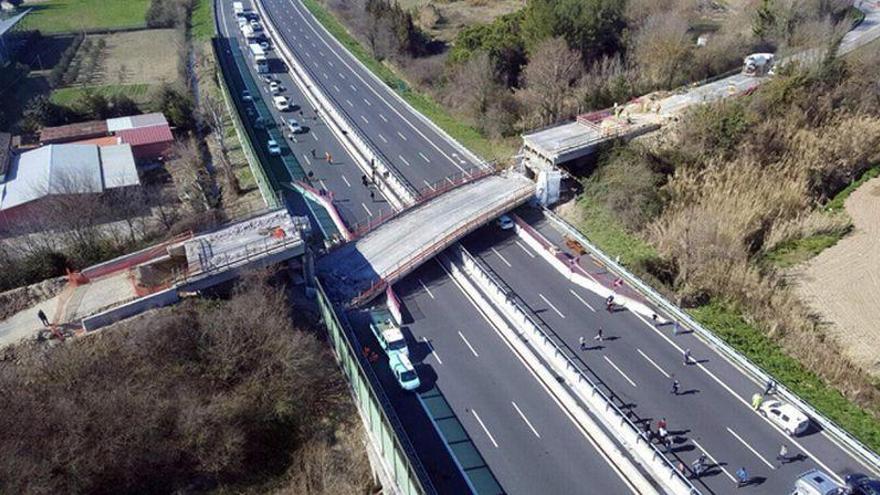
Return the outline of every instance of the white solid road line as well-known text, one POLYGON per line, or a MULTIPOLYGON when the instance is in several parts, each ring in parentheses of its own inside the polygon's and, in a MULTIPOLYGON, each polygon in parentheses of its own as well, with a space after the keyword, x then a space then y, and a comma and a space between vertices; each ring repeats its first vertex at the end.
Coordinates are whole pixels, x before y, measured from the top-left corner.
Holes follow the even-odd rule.
POLYGON ((637 387, 636 383, 631 379, 609 358, 605 355, 603 355, 603 358, 622 376, 634 387, 637 387))
POLYGON ((712 461, 714 465, 723 471, 732 482, 737 483, 737 481, 725 468, 725 467, 720 464, 714 456, 713 456, 694 439, 690 440, 712 461))
POLYGON ((518 413, 523 420, 531 430, 537 438, 541 438, 539 434, 532 424, 513 400, 511 403, 518 413))
POLYGON ((367 124, 369 124, 369 122, 365 116, 361 115, 360 114, 360 118, 367 124))
MULTIPOLYGON (((769 425, 792 444, 813 460, 827 473, 835 479, 838 483, 843 484, 845 481, 809 450, 793 437, 790 436, 767 418, 755 413, 750 403, 740 396, 726 384, 700 363, 696 363, 696 366, 703 371, 718 384, 727 391, 749 411, 769 425)), ((634 312, 630 312, 660 336, 668 343, 679 352, 683 353, 683 349, 673 342, 669 337, 640 315, 634 312)))
POLYGON ((572 289, 569 289, 569 292, 576 298, 584 305, 592 311, 595 312, 596 310, 579 295, 572 289))
POLYGON ((381 119, 385 122, 386 122, 387 124, 388 120, 384 115, 380 113, 381 114, 378 114, 381 119))
POLYGON ((380 139, 385 143, 387 144, 388 142, 385 137, 381 134, 377 134, 380 139))
POLYGON ((498 448, 498 445, 494 438, 485 425, 475 410, 471 408, 471 412, 490 440, 495 447, 498 448))
POLYGON ((644 353, 642 350, 637 348, 637 352, 645 359, 651 364, 667 378, 671 378, 670 374, 668 373, 661 367, 644 353))
POLYGON ((508 262, 506 258, 504 258, 493 246, 491 249, 499 259, 501 259, 507 266, 512 268, 512 265, 508 262))
POLYGON ((409 162, 401 155, 398 155, 398 156, 405 165, 410 166, 411 166, 409 162))
POLYGON ((772 470, 775 470, 775 466, 768 461, 751 446, 729 427, 726 427, 727 431, 732 435, 743 445, 749 450, 765 464, 772 470))
POLYGON ((404 141, 408 141, 407 140, 406 136, 401 133, 402 132, 397 131, 397 135, 404 141))
POLYGON ((430 163, 431 162, 429 158, 425 156, 422 152, 419 152, 418 155, 422 158, 428 163, 430 163))
POLYGON ((428 340, 426 337, 422 337, 422 342, 428 346, 430 350, 430 354, 437 360, 438 364, 442 365, 443 363, 442 361, 437 354, 433 346, 428 340))
POLYGON ((475 350, 467 339, 461 332, 462 331, 457 331, 458 334, 473 354, 475 357, 479 357, 479 355, 475 350))
POLYGON ((528 255, 532 258, 536 257, 537 256, 528 250, 520 241, 516 240, 515 243, 528 255))
POLYGON ((561 318, 565 319, 565 315, 558 310, 543 294, 539 293, 539 297, 558 314, 561 318))
POLYGON ((421 285, 426 292, 431 298, 431 299, 435 299, 435 298, 433 294, 430 290, 424 283, 421 279, 418 279, 421 285))
POLYGON ((372 212, 369 209, 366 205, 366 204, 362 202, 362 205, 363 207, 369 215, 371 217, 373 216, 372 212))
POLYGON ((350 189, 351 185, 347 179, 344 175, 345 174, 340 174, 340 175, 342 179, 350 189))

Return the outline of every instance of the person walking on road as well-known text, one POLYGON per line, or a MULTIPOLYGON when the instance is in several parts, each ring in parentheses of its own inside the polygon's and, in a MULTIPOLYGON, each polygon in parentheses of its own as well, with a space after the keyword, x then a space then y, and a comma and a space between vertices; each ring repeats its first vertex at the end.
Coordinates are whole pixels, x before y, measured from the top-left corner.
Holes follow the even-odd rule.
POLYGON ((582 351, 586 350, 585 336, 580 336, 579 339, 579 344, 580 348, 582 351))
POLYGON ((312 158, 316 158, 316 149, 314 148, 311 149, 311 154, 312 158))
POLYGON ((776 460, 779 461, 780 465, 781 466, 785 464, 789 461, 788 452, 787 446, 783 443, 780 448, 779 452, 776 457, 776 460))
POLYGON ((375 201, 375 192, 372 190, 370 190, 370 196, 372 201, 375 201))
POLYGON ((691 350, 689 348, 684 351, 683 358, 683 362, 685 366, 690 365, 692 362, 691 350))
POLYGON ((745 486, 749 483, 750 479, 749 475, 745 468, 746 467, 741 467, 736 471, 737 483, 737 488, 745 486))
POLYGON ((677 379, 672 381, 671 393, 675 395, 680 395, 680 383, 677 379))
POLYGON ((752 407, 757 411, 760 407, 763 401, 763 397, 760 393, 755 393, 752 397, 752 407))
POLYGON ((664 417, 659 420, 658 420, 657 424, 658 430, 666 430, 667 426, 667 422, 665 417, 664 417))
POLYGON ((769 395, 774 392, 775 392, 776 384, 773 379, 769 379, 765 385, 763 392, 764 397, 765 396, 769 395))
POLYGON ((39 309, 37 315, 38 317, 41 322, 45 327, 49 327, 50 323, 46 315, 42 309, 39 309))
POLYGON ((692 465, 692 470, 695 478, 699 478, 705 471, 707 467, 706 460, 707 462, 707 457, 705 453, 702 453, 699 457, 692 465))
POLYGON ((596 336, 595 334, 594 340, 601 342, 604 340, 603 334, 603 330, 600 326, 600 329, 599 327, 596 336))
POLYGON ((673 333, 674 335, 678 335, 680 331, 680 323, 677 321, 675 321, 673 325, 673 333))

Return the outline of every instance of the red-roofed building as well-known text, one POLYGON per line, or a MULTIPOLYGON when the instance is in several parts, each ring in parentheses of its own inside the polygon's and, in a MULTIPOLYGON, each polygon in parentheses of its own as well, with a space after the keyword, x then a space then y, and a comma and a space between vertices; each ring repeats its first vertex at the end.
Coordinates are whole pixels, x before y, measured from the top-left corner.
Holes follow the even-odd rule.
POLYGON ((147 114, 109 119, 105 121, 93 121, 55 127, 43 128, 40 132, 40 140, 43 145, 50 144, 67 143, 96 144, 100 146, 120 144, 130 144, 136 160, 141 164, 162 159, 169 153, 174 140, 169 124, 162 113, 147 114))
POLYGON ((166 156, 169 152, 174 141, 169 125, 165 124, 117 131, 116 136, 120 138, 121 142, 127 144, 131 145, 134 155, 137 160, 147 160, 162 156, 166 156))

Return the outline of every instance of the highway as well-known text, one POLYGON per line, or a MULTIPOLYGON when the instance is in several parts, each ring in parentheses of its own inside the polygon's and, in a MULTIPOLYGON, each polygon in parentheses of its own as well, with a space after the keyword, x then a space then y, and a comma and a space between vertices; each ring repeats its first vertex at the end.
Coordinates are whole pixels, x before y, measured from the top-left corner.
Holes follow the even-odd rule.
MULTIPOLYGON (((391 206, 375 187, 365 187, 361 181, 363 173, 323 121, 323 115, 315 116, 315 111, 305 103, 305 98, 272 48, 267 52, 270 62, 271 76, 281 82, 285 90, 282 94, 288 97, 295 106, 292 111, 278 112, 272 104, 272 95, 266 83, 262 82, 252 64, 248 65, 251 77, 260 84, 261 94, 251 96, 264 99, 275 119, 275 123, 284 129, 283 122, 288 118, 297 119, 304 128, 304 133, 293 135, 285 129, 284 135, 288 138, 286 153, 292 153, 306 172, 314 172, 311 181, 314 186, 334 193, 334 204, 349 227, 368 221, 392 210, 391 206), (331 153, 331 164, 326 162, 324 153, 331 153)), ((247 50, 247 43, 241 33, 232 10, 232 0, 216 0, 220 34, 225 37, 237 39, 242 49, 247 50)), ((246 53, 244 58, 250 61, 251 57, 246 53)), ((233 98, 242 98, 239 93, 233 98)))
MULTIPOLYGON (((704 452, 715 466, 695 483, 706 493, 788 493, 797 475, 813 466, 838 475, 872 470, 860 465, 822 431, 812 431, 799 438, 789 438, 750 408, 750 396, 762 388, 693 334, 673 335, 670 326, 655 327, 649 320, 629 311, 605 312, 603 299, 569 282, 513 234, 488 226, 467 237, 462 243, 494 270, 569 347, 577 350, 579 337, 585 337, 591 348, 577 354, 620 400, 629 405, 636 419, 653 423, 665 417, 676 440, 670 458, 688 465, 704 452), (745 467, 755 482, 737 491, 733 475, 738 467, 745 467), (781 465, 775 457, 783 443, 797 460, 781 465), (683 350, 690 348, 697 364, 684 365, 683 350), (681 381, 682 394, 671 394, 672 379, 681 381), (601 326, 606 337, 601 343, 591 340, 601 326)), ((437 382, 507 493, 626 493, 628 488, 557 405, 436 262, 430 262, 399 283, 396 287, 413 319, 406 327, 412 345, 423 341, 420 376, 437 382)), ((337 44, 297 0, 265 0, 264 4, 284 34, 285 42, 351 122, 364 122, 358 128, 412 185, 429 184, 478 165, 409 109, 337 44)), ((343 204, 367 206, 364 187, 339 177, 361 173, 347 156, 339 165, 313 169, 343 204)), ((526 221, 562 249, 561 235, 532 212, 521 210, 526 221)), ((361 317, 352 316, 363 339, 371 339, 361 317)), ((311 146, 293 142, 294 153, 310 153, 311 146)), ((345 221, 365 217, 350 206, 345 221)), ((303 101, 285 75, 290 94, 303 101)), ((397 412, 405 416, 412 407, 411 401, 397 412)), ((327 143, 334 142, 325 126, 314 126, 327 134, 327 143)), ((375 368, 388 379, 387 365, 375 368)))
MULTIPOLYGON (((582 431, 556 403, 551 395, 505 342, 437 261, 430 261, 394 286, 410 316, 403 329, 407 339, 424 389, 436 384, 443 393, 506 493, 513 494, 551 493, 556 494, 582 493, 585 480, 598 493, 619 494, 634 493, 582 431)), ((364 319, 352 316, 350 320, 360 322, 356 327, 360 339, 378 349, 364 319)), ((390 377, 385 357, 374 364, 376 371, 392 389, 398 388, 390 377)), ((401 399, 397 412, 402 417, 414 415, 412 405, 401 399)), ((431 466, 433 460, 422 458, 423 465, 431 466)))
POLYGON ((305 7, 297 0, 267 0, 262 3, 293 55, 309 72, 322 91, 360 132, 373 148, 377 149, 384 158, 384 162, 395 168, 415 190, 426 190, 450 176, 472 171, 480 166, 478 159, 452 141, 401 100, 395 93, 365 68, 327 32, 314 19, 305 7))
MULTIPOLYGON (((603 298, 570 282, 511 231, 501 234, 493 227, 485 227, 462 241, 467 248, 492 268, 571 349, 578 349, 580 336, 588 342, 587 350, 578 351, 580 358, 624 403, 631 404, 634 417, 642 421, 651 421, 656 431, 656 420, 665 417, 675 438, 671 459, 689 466, 702 452, 719 464, 699 480, 698 487, 708 493, 736 493, 735 470, 744 466, 756 481, 751 487, 739 490, 760 493, 787 493, 798 474, 814 467, 836 474, 871 471, 848 455, 819 430, 797 438, 790 438, 753 410, 749 404, 752 394, 761 391, 762 384, 755 384, 693 334, 674 335, 672 325, 654 326, 649 319, 625 310, 608 313, 603 298), (803 455, 799 460, 781 465, 775 458, 784 443, 792 456, 803 455), (689 348, 698 364, 684 365, 683 352, 689 348), (681 394, 671 392, 673 379, 681 383, 681 394), (603 328, 603 341, 594 340, 599 328, 603 328)), ((562 236, 537 213, 521 208, 524 215, 536 229, 563 251, 562 236)), ((581 263, 594 263, 589 258, 581 263)))

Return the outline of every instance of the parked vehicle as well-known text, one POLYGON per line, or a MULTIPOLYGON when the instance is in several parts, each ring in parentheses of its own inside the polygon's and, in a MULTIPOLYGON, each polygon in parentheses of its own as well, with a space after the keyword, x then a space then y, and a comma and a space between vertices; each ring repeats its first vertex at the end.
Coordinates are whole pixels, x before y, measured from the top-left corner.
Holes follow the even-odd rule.
POLYGON ((233 2, 232 7, 233 5, 233 10, 236 16, 240 16, 244 14, 244 9, 243 2, 233 2))
POLYGON ((749 76, 754 76, 756 77, 768 75, 773 67, 775 60, 774 54, 770 53, 756 53, 744 57, 742 73, 749 76))
POLYGON ((274 139, 270 138, 267 142, 267 147, 268 151, 271 156, 281 156, 281 149, 278 143, 274 139))
POLYGON ((284 91, 284 87, 277 81, 273 81, 269 83, 269 87, 270 91, 274 94, 280 93, 284 91))
POLYGON ((831 479, 829 475, 817 469, 812 469, 800 475, 796 480, 791 495, 837 495, 841 493, 843 488, 831 479))
POLYGON ((416 390, 420 385, 420 381, 416 372, 407 355, 400 353, 392 353, 389 357, 389 365, 399 385, 405 390, 416 390))
POLYGON ((286 120, 286 124, 291 133, 296 134, 300 133, 304 130, 297 120, 292 118, 286 120))
MULTIPOLYGON (((384 351, 389 357, 393 354, 398 353, 409 355, 409 351, 403 334, 401 330, 395 322, 391 314, 387 309, 379 308, 370 311, 370 329, 384 351)), ((291 121, 296 123, 295 119, 288 119, 288 127, 291 121)))
POLYGON ((241 96, 242 100, 245 101, 252 101, 253 98, 252 97, 249 91, 245 89, 245 90, 242 91, 241 96))
POLYGON ((276 109, 280 111, 287 111, 290 107, 290 103, 288 98, 284 96, 278 95, 273 98, 273 103, 276 109))
POLYGON ((796 436, 802 434, 809 428, 810 420, 805 414, 792 405, 778 400, 770 400, 761 404, 760 409, 760 413, 792 436, 796 436))
POLYGON ((268 41, 260 41, 259 44, 261 48, 265 51, 266 51, 272 48, 268 41))

